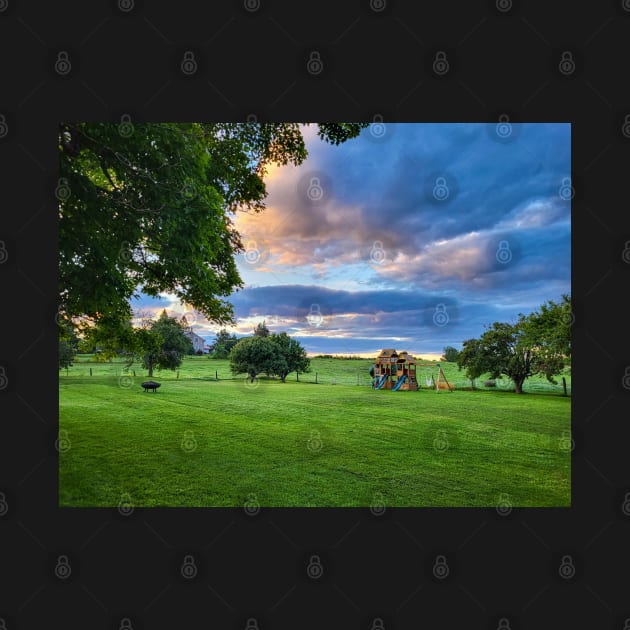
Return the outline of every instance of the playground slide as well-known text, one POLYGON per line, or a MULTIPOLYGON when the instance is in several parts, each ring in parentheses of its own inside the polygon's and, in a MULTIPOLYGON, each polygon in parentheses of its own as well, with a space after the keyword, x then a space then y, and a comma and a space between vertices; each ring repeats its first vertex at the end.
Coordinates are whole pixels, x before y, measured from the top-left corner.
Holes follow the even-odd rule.
POLYGON ((404 375, 400 378, 399 378, 397 382, 392 389, 392 391, 397 391, 404 382, 406 381, 407 377, 408 376, 404 375))
POLYGON ((387 375, 382 375, 375 385, 375 389, 381 389, 384 384, 387 378, 387 375))

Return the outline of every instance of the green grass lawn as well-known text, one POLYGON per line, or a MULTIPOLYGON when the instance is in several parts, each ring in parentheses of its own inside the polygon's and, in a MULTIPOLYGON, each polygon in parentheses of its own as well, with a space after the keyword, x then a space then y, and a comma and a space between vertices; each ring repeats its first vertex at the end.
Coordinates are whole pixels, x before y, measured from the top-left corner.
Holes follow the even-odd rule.
MULTIPOLYGON (((98 364, 80 361, 60 375, 60 430, 66 431, 68 449, 60 452, 60 506, 117 506, 126 492, 135 507, 162 506, 242 506, 249 500, 262 506, 444 506, 496 506, 502 494, 515 506, 570 506, 570 452, 565 445, 570 426, 570 397, 561 396, 562 386, 552 387, 540 379, 532 379, 522 395, 495 389, 436 393, 426 388, 418 392, 373 391, 367 370, 372 361, 313 360, 313 372, 296 379, 293 373, 285 384, 275 379, 260 379, 255 387, 247 386, 243 378, 231 378, 227 362, 189 357, 178 372, 155 373, 154 379, 163 384, 156 394, 143 392, 140 386, 147 374, 136 367, 136 378, 121 376, 122 363, 98 364), (319 384, 313 383, 316 370, 319 384)), ((461 388, 470 385, 453 365, 442 363, 449 380, 461 388)))

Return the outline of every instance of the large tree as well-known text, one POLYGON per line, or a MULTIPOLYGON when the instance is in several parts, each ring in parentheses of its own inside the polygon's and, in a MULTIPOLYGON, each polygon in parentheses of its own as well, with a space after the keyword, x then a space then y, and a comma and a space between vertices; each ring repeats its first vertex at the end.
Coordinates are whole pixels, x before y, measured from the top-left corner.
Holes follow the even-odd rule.
POLYGON ((149 370, 149 377, 153 376, 153 369, 169 369, 174 370, 181 365, 185 355, 189 353, 193 344, 185 334, 181 321, 176 318, 168 316, 164 309, 159 318, 151 323, 146 333, 139 329, 136 334, 140 340, 137 346, 143 354, 143 366, 149 370))
POLYGON ((465 357, 459 361, 460 367, 464 365, 475 372, 489 372, 492 378, 498 378, 504 375, 511 379, 514 383, 516 393, 522 393, 524 381, 532 375, 543 374, 550 383, 556 383, 554 376, 560 373, 571 353, 571 340, 570 327, 572 322, 570 297, 565 295, 560 303, 550 301, 528 315, 520 314, 515 323, 494 322, 479 339, 466 341, 462 353, 465 357))
POLYGON ((291 338, 286 332, 282 332, 278 334, 272 334, 270 338, 278 347, 286 363, 286 368, 283 368, 278 374, 284 383, 288 374, 294 372, 300 373, 310 371, 310 360, 307 356, 305 350, 297 340, 291 338))
POLYGON ((464 340, 462 350, 458 353, 457 360, 458 369, 466 369, 465 375, 471 382, 471 387, 475 389, 475 380, 487 371, 487 363, 481 349, 481 343, 479 339, 472 339, 464 340))
MULTIPOLYGON (((56 191, 59 201, 59 270, 61 311, 69 317, 83 316, 96 321, 106 315, 127 320, 131 313, 129 301, 139 290, 154 297, 163 292, 173 293, 214 322, 225 323, 233 320, 232 306, 224 299, 242 284, 233 256, 244 249, 232 222, 235 210, 262 211, 267 191, 263 177, 268 164, 301 164, 308 155, 299 123, 62 123, 59 128, 60 181, 56 191)), ((335 145, 357 136, 367 124, 347 123, 318 124, 318 137, 335 145)))
POLYGON ((286 361, 278 345, 268 337, 254 336, 241 339, 232 349, 230 353, 230 366, 233 374, 247 373, 252 383, 259 373, 280 374, 288 369, 286 361))

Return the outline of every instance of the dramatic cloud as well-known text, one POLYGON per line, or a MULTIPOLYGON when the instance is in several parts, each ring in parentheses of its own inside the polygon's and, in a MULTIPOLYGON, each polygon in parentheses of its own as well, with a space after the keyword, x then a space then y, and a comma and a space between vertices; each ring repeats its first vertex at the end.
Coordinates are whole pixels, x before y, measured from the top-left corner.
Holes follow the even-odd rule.
MULTIPOLYGON (((237 261, 247 287, 230 298, 236 308, 236 334, 250 334, 255 323, 264 319, 274 328, 297 335, 311 352, 370 352, 399 343, 419 354, 439 353, 446 344, 459 346, 464 339, 480 335, 486 322, 510 320, 570 291, 571 190, 570 124, 514 124, 508 134, 493 124, 387 124, 385 136, 374 137, 368 129, 358 138, 335 147, 316 139, 312 126, 306 133, 309 158, 299 167, 273 167, 267 177, 267 209, 261 216, 237 215, 236 224, 248 249, 237 261), (434 320, 436 309, 444 307, 446 314, 434 320), (317 307, 322 316, 310 316, 311 309, 317 307)), ((201 334, 207 331, 211 340, 215 326, 199 321, 201 334)))

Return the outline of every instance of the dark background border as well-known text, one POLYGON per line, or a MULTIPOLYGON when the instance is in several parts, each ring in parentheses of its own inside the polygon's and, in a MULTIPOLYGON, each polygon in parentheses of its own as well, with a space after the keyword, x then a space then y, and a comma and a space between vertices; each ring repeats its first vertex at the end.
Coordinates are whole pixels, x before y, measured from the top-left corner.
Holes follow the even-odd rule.
POLYGON ((623 378, 630 363, 625 297, 630 273, 622 253, 630 244, 627 186, 630 132, 623 124, 630 112, 630 1, 549 3, 508 0, 445 3, 421 13, 411 0, 300 3, 276 0, 213 3, 204 13, 191 0, 38 3, 21 0, 0 0, 0 236, 7 258, 0 266, 2 289, 0 364, 7 380, 0 379, 0 618, 6 628, 261 628, 489 628, 628 627, 630 546, 629 388, 623 378), (493 121, 506 112, 512 121, 571 121, 573 197, 572 216, 574 329, 572 505, 570 509, 514 509, 506 515, 494 509, 261 510, 253 515, 239 509, 117 511, 57 508, 56 225, 56 124, 62 120, 182 120, 244 120, 253 113, 261 120, 312 120, 493 121), (185 555, 193 555, 198 569, 193 579, 183 579, 180 567, 185 555), (198 66, 193 76, 182 74, 179 63, 190 50, 198 66), (324 69, 315 77, 306 70, 312 52, 317 50, 324 69), (436 556, 443 556, 450 570, 442 580, 433 572, 436 556), (67 556, 70 575, 56 573, 60 556, 67 556), (67 75, 55 72, 55 65, 65 51, 67 75), (449 64, 446 74, 434 62, 443 51, 449 64), (321 574, 306 571, 314 556, 319 558, 321 574))

